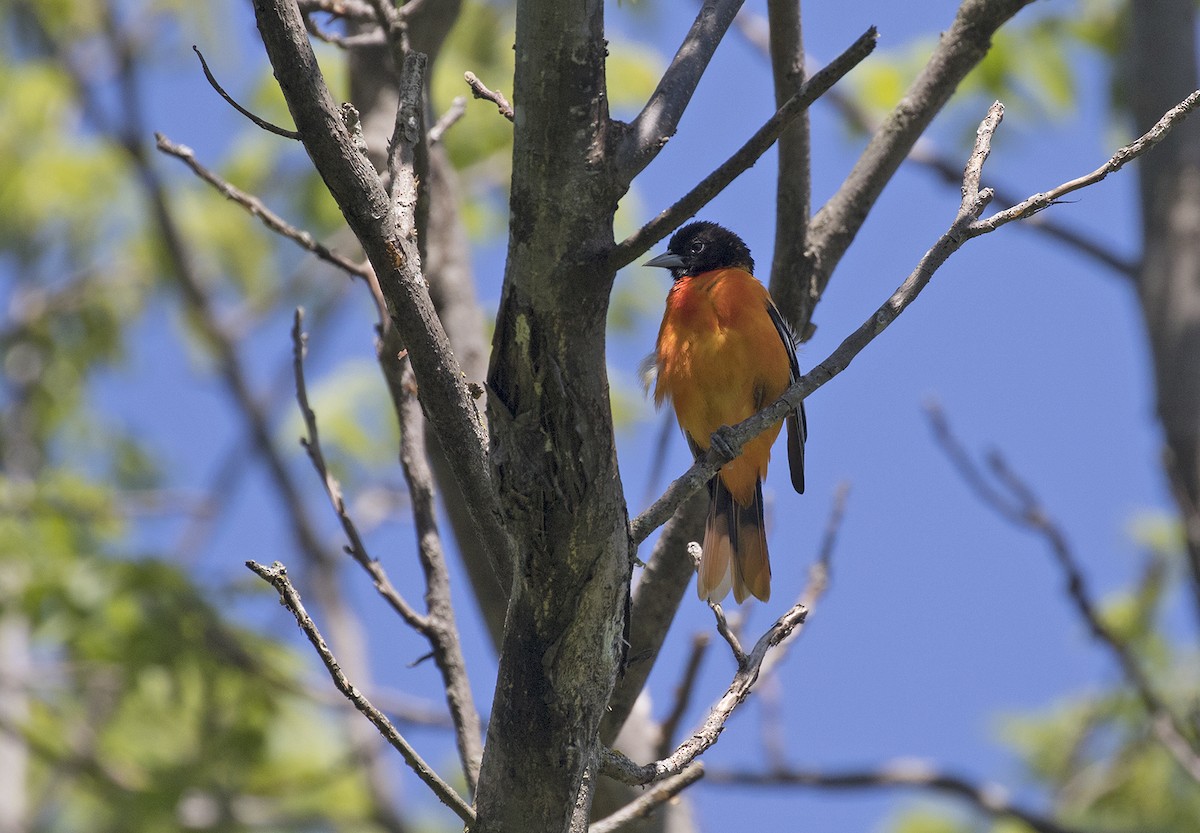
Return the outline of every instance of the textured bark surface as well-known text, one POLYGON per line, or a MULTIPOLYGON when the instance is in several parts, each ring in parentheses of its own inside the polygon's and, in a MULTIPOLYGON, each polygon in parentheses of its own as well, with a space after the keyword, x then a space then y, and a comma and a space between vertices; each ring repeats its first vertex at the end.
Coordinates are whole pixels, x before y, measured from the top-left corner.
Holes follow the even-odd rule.
MULTIPOLYGON (((1144 245, 1143 263, 1137 277, 1138 293, 1152 351, 1158 411, 1168 448, 1168 463, 1189 532, 1189 557, 1198 616, 1200 612, 1200 519, 1196 510, 1200 505, 1200 121, 1192 119, 1179 126, 1138 165, 1141 196, 1144 245)), ((1166 109, 1198 87, 1195 6, 1190 0, 1133 0, 1130 54, 1132 69, 1130 96, 1135 129, 1140 132, 1154 123, 1166 109)))
MULTIPOLYGON (((809 120, 805 111, 778 138, 778 167, 776 183, 775 245, 769 287, 776 304, 790 321, 794 311, 800 308, 801 283, 795 279, 804 262, 811 208, 811 158, 809 120)), ((805 76, 800 5, 797 0, 772 0, 768 3, 769 41, 776 106, 780 107, 802 88, 805 76)))
POLYGON ((604 266, 613 243, 612 218, 619 193, 603 165, 607 120, 602 1, 573 4, 521 3, 517 10, 514 143, 509 252, 489 374, 488 412, 494 473, 509 528, 514 531, 517 559, 477 801, 477 831, 560 831, 585 828, 595 777, 585 777, 598 760, 598 728, 620 664, 630 575, 627 518, 616 461, 604 352, 606 311, 614 274, 604 266))

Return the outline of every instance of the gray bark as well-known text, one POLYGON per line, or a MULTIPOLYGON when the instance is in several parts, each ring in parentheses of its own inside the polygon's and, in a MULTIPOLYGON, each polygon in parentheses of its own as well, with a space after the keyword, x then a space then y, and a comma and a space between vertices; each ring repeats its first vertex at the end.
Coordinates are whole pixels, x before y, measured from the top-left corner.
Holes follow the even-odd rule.
MULTIPOLYGON (((1143 261, 1137 277, 1138 294, 1149 338, 1154 365, 1158 415, 1163 427, 1170 470, 1188 533, 1189 561, 1196 612, 1200 618, 1200 441, 1200 122, 1193 119, 1180 124, 1138 167, 1142 209, 1143 261)), ((1133 0, 1130 51, 1132 116, 1138 133, 1151 126, 1168 109, 1198 86, 1195 5, 1191 0, 1133 0)))
POLYGON ((523 2, 517 8, 514 143, 509 252, 489 374, 488 416, 494 472, 508 526, 514 535, 517 559, 478 794, 476 831, 565 831, 586 824, 597 762, 600 722, 620 666, 631 568, 626 512, 617 465, 604 355, 606 313, 614 274, 605 264, 613 243, 613 213, 621 191, 604 167, 608 117, 604 75, 605 49, 602 0, 571 4, 523 2))

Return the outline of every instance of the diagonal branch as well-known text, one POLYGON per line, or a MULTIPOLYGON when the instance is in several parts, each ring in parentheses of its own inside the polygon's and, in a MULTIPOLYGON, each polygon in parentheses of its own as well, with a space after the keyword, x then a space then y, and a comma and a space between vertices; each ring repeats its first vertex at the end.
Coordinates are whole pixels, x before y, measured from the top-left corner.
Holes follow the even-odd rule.
POLYGON ((658 761, 640 766, 622 754, 610 750, 605 752, 602 773, 624 783, 644 785, 657 782, 680 772, 717 741, 727 721, 737 707, 747 698, 759 676, 759 671, 769 651, 788 637, 794 630, 803 626, 807 615, 807 609, 797 604, 784 613, 762 636, 741 663, 727 691, 711 709, 703 724, 670 755, 658 761))
POLYGON ((874 51, 878 36, 875 28, 871 27, 837 58, 806 81, 797 93, 788 100, 739 150, 683 197, 613 249, 610 258, 610 269, 618 269, 632 262, 715 197, 738 176, 754 164, 766 152, 792 121, 802 113, 826 91, 874 51))
MULTIPOLYGON (((409 488, 418 538, 418 553, 426 581, 427 614, 420 615, 394 587, 381 563, 370 556, 346 507, 339 483, 328 470, 320 444, 316 416, 309 404, 303 370, 306 337, 302 330, 303 310, 297 307, 292 330, 295 382, 297 399, 306 427, 307 435, 301 442, 324 485, 327 494, 349 542, 346 551, 372 578, 375 588, 406 623, 429 641, 435 663, 441 674, 463 768, 469 791, 473 791, 477 782, 479 761, 482 755, 480 718, 474 704, 450 599, 449 580, 436 523, 432 479, 424 458, 422 418, 414 396, 410 395, 401 410, 401 462, 409 488)), ((411 374, 408 387, 412 389, 411 374)))
POLYGON ((275 588, 280 597, 280 601, 295 617, 298 625, 314 647, 327 669, 336 686, 377 729, 384 738, 398 751, 417 776, 428 785, 441 802, 452 810, 469 826, 475 821, 475 813, 450 785, 445 782, 419 755, 394 726, 347 678, 304 606, 298 593, 288 578, 286 568, 278 561, 268 568, 252 560, 246 562, 246 566, 275 588))
POLYGON ((397 328, 403 332, 425 413, 446 455, 498 576, 506 576, 513 561, 513 546, 505 526, 490 472, 483 421, 433 306, 422 272, 416 239, 399 233, 395 208, 372 165, 355 146, 321 74, 301 16, 294 3, 283 0, 253 0, 262 40, 305 147, 375 270, 397 328))
POLYGON ((291 334, 293 345, 293 368, 297 402, 306 428, 306 434, 300 441, 323 484, 331 505, 342 527, 348 543, 345 550, 371 577, 377 591, 410 627, 424 635, 428 626, 427 620, 407 602, 391 582, 381 563, 369 555, 355 524, 348 512, 339 482, 328 470, 320 442, 316 416, 309 403, 303 365, 306 349, 306 335, 302 329, 304 310, 298 307, 295 311, 291 334))
POLYGON ((617 149, 615 159, 619 178, 627 184, 654 159, 677 129, 680 120, 712 57, 745 0, 705 0, 691 27, 651 96, 637 117, 628 125, 617 149))
MULTIPOLYGON (((964 172, 963 187, 964 197, 954 222, 920 261, 915 269, 885 303, 822 362, 798 380, 774 403, 736 426, 720 428, 722 438, 736 457, 745 443, 782 419, 810 394, 836 376, 917 297, 948 258, 968 241, 1049 206, 1054 200, 1046 200, 1046 194, 1060 196, 1093 183, 1150 149, 1191 111, 1200 98, 1199 90, 1171 110, 1145 135, 1118 150, 1106 165, 1089 174, 1037 195, 984 221, 978 219, 993 197, 991 189, 978 189, 983 162, 990 151, 991 136, 1003 116, 1003 104, 994 103, 979 129, 974 150, 964 172)), ((638 544, 667 519, 681 503, 702 486, 727 460, 716 450, 718 443, 714 443, 706 455, 669 486, 659 500, 630 522, 632 540, 638 544)))
POLYGON ((298 141, 301 137, 297 131, 280 127, 261 118, 238 103, 219 83, 211 71, 203 55, 197 46, 193 45, 193 50, 199 59, 206 79, 216 92, 239 113, 251 121, 257 126, 266 131, 282 137, 298 141))
POLYGON ((972 224, 969 230, 971 238, 987 233, 1014 220, 1026 219, 1056 203, 1069 194, 1101 181, 1156 145, 1168 134, 1173 127, 1187 117, 1200 101, 1200 90, 1196 90, 1163 115, 1153 127, 1135 141, 1119 149, 1108 161, 1092 172, 1062 184, 1045 192, 1035 194, 1013 206, 972 224))
POLYGON ((466 71, 463 78, 472 91, 474 98, 489 101, 496 105, 499 113, 509 121, 513 121, 515 114, 513 107, 504 95, 498 90, 490 90, 472 71, 466 71))
POLYGON ((645 818, 661 805, 672 799, 684 789, 702 778, 704 774, 703 763, 695 762, 676 775, 666 779, 625 806, 588 827, 588 833, 613 833, 637 820, 645 818))
POLYGON ((425 444, 425 421, 416 393, 416 385, 409 362, 403 361, 401 385, 404 395, 398 409, 401 443, 400 460, 409 489, 417 535, 418 555, 425 578, 427 614, 423 632, 431 644, 435 662, 441 673, 448 706, 455 726, 457 746, 469 792, 473 794, 478 782, 480 762, 483 754, 481 721, 474 702, 451 597, 450 580, 436 516, 436 495, 425 444))
POLYGON ((875 202, 916 141, 950 97, 958 85, 989 51, 992 34, 1032 0, 964 0, 949 30, 942 34, 929 61, 875 134, 840 188, 811 220, 806 262, 811 272, 800 279, 806 284, 797 295, 804 303, 799 309, 785 310, 797 332, 804 333, 808 328, 815 305, 824 291, 834 270, 863 224, 875 202))
POLYGON ((182 160, 197 176, 217 190, 224 197, 238 204, 253 216, 257 217, 268 229, 296 243, 302 248, 351 275, 366 280, 373 274, 369 267, 355 263, 348 258, 333 251, 315 239, 312 234, 292 225, 266 206, 260 198, 239 189, 200 163, 190 147, 174 143, 161 133, 155 133, 156 146, 159 151, 182 160))
POLYGON ((1017 527, 1033 532, 1044 539, 1066 579, 1068 595, 1093 637, 1111 653, 1148 714, 1155 735, 1184 771, 1200 784, 1200 746, 1183 722, 1157 691, 1135 655, 1131 646, 1107 625, 1091 597, 1083 573, 1063 531, 1049 516, 1030 488, 1008 466, 999 453, 990 454, 989 461, 992 475, 997 485, 993 486, 953 434, 941 410, 935 405, 927 409, 938 443, 964 476, 964 480, 981 501, 1017 527))
MULTIPOLYGON (((1133 279, 1138 267, 1136 260, 1123 255, 1107 243, 1088 233, 1038 215, 1029 219, 1025 226, 1061 243, 1127 279, 1133 279)), ((928 139, 922 136, 909 150, 906 161, 926 169, 947 185, 959 187, 961 178, 961 169, 949 153, 937 147, 928 139)), ((882 122, 850 95, 835 87, 822 99, 835 109, 853 132, 874 135, 880 128, 882 122)), ((757 50, 774 61, 776 51, 771 47, 776 28, 768 25, 768 19, 743 9, 734 20, 734 26, 742 37, 757 50)), ((788 294, 797 290, 781 282, 777 286, 775 276, 781 270, 773 265, 771 292, 776 303, 785 314, 795 306, 788 299, 788 294)), ((1013 204, 1020 199, 1004 188, 993 186, 997 203, 1013 204)), ((792 226, 787 229, 786 239, 806 239, 806 234, 792 226)), ((811 56, 805 55, 805 66, 811 66, 811 56)), ((786 273, 790 277, 799 272, 794 268, 786 273)), ((776 230, 777 245, 781 234, 776 230)))
POLYGON ((960 775, 944 772, 925 762, 917 760, 899 760, 873 769, 833 771, 791 768, 762 773, 720 770, 709 773, 708 783, 730 786, 753 786, 772 787, 789 786, 839 790, 908 787, 925 789, 962 798, 992 818, 1021 822, 1037 833, 1085 833, 1079 829, 1066 826, 1015 804, 1004 787, 990 783, 978 784, 960 775))

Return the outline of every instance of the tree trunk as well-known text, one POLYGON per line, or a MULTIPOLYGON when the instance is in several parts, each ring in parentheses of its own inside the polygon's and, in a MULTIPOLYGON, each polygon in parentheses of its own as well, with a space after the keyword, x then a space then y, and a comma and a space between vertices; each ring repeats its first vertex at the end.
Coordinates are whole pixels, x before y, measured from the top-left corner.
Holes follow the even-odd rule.
MULTIPOLYGON (((1189 560, 1197 614, 1200 618, 1200 445, 1200 122, 1193 119, 1178 125, 1154 151, 1139 160, 1144 250, 1137 286, 1153 357, 1158 414, 1163 426, 1170 472, 1188 532, 1189 560)), ((1132 5, 1131 58, 1132 67, 1130 96, 1135 126, 1139 133, 1153 125, 1161 115, 1198 86, 1194 3, 1189 0, 1135 0, 1132 5)))
POLYGON ((604 265, 613 244, 613 213, 620 194, 604 164, 608 116, 604 77, 605 49, 602 0, 568 4, 529 0, 517 6, 514 145, 509 250, 489 374, 488 418, 495 480, 516 546, 517 559, 478 794, 476 832, 585 830, 599 752, 598 729, 620 665, 631 569, 627 517, 617 465, 604 353, 606 313, 614 273, 604 265))

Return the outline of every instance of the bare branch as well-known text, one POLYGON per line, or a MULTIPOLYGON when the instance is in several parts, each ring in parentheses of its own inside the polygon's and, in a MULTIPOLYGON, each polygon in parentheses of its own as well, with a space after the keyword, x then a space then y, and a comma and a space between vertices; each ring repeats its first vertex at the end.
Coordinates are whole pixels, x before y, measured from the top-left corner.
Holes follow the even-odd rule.
POLYGON ((796 605, 783 614, 760 638, 737 671, 726 693, 712 708, 703 724, 670 755, 658 761, 640 766, 614 750, 605 751, 602 773, 628 784, 650 784, 678 773, 716 742, 726 722, 736 708, 746 699, 758 678, 760 669, 767 653, 803 625, 808 612, 802 605, 796 605))
POLYGON ((1022 822, 1037 833, 1084 833, 1084 831, 1066 826, 1014 804, 1007 789, 997 784, 977 784, 962 776, 940 771, 930 764, 917 760, 898 760, 874 769, 837 771, 786 769, 763 773, 728 771, 712 771, 707 779, 709 783, 730 786, 790 786, 840 790, 906 787, 920 788, 952 795, 964 799, 991 817, 1022 822))
MULTIPOLYGON (((978 190, 978 179, 973 166, 981 166, 988 152, 991 135, 1002 117, 1003 107, 997 102, 990 109, 977 134, 976 146, 964 175, 964 197, 954 222, 924 256, 910 275, 883 305, 822 362, 798 380, 773 404, 736 426, 719 429, 723 440, 736 456, 747 441, 781 420, 810 394, 836 376, 908 306, 928 284, 936 270, 967 241, 1029 215, 1031 206, 1041 204, 1046 194, 1036 195, 1018 206, 984 221, 977 220, 993 197, 991 189, 978 190), (972 202, 966 198, 968 192, 976 195, 972 202), (1002 221, 992 222, 1002 214, 1002 221)), ((639 543, 670 516, 678 505, 705 483, 727 460, 716 450, 720 443, 713 443, 706 455, 669 486, 659 500, 630 522, 632 541, 639 543)), ((1172 110, 1145 136, 1118 151, 1109 163, 1092 173, 1044 193, 1058 196, 1096 181, 1150 148, 1187 114, 1200 98, 1199 90, 1172 110)))
POLYGON ((813 310, 837 265, 858 232, 878 197, 914 144, 962 80, 987 55, 994 32, 1033 0, 964 0, 950 28, 940 36, 933 55, 871 140, 839 190, 816 214, 810 223, 808 252, 805 260, 811 272, 801 280, 806 284, 797 295, 803 302, 802 309, 786 310, 794 327, 803 335, 808 329, 813 310))
POLYGON ((709 601, 708 604, 714 615, 718 633, 730 648, 736 664, 739 669, 744 668, 747 662, 747 657, 734 630, 730 625, 720 604, 709 601))
POLYGON ((734 154, 683 197, 613 249, 610 258, 610 268, 618 269, 632 262, 717 195, 732 181, 756 162, 771 146, 792 120, 807 109, 815 100, 875 50, 878 34, 872 26, 837 58, 806 81, 799 92, 791 98, 734 154))
POLYGON ((331 250, 315 239, 311 233, 293 226, 271 210, 257 197, 239 189, 197 161, 193 150, 188 146, 176 144, 160 133, 155 133, 157 150, 180 159, 199 177, 213 187, 224 197, 238 204, 253 216, 257 217, 268 229, 294 242, 304 249, 353 276, 367 280, 374 275, 368 265, 359 264, 331 250))
POLYGON ((1068 194, 1101 181, 1160 142, 1174 126, 1188 116, 1200 100, 1200 89, 1193 92, 1163 116, 1149 131, 1133 142, 1121 148, 1104 164, 1092 172, 1060 185, 1048 191, 1036 194, 1017 204, 985 219, 976 221, 968 230, 971 237, 990 232, 1014 220, 1025 219, 1054 204, 1068 194))
MULTIPOLYGON (((1137 261, 1121 254, 1103 241, 1051 219, 1046 214, 1038 214, 1026 218, 1022 226, 1030 228, 1067 246, 1115 272, 1120 276, 1130 280, 1135 276, 1138 266, 1137 261)), ((923 140, 913 147, 908 156, 908 160, 929 170, 948 183, 959 184, 960 176, 952 161, 923 140)), ((999 204, 1014 204, 1020 199, 1010 191, 994 186, 995 202, 999 204)))
POLYGON ((237 111, 261 128, 276 135, 293 140, 300 140, 300 135, 297 131, 277 126, 265 120, 243 107, 224 90, 211 72, 203 55, 195 44, 192 49, 198 57, 202 66, 203 73, 210 84, 219 95, 237 111))
POLYGON ((462 118, 466 111, 467 99, 462 96, 456 96, 446 111, 429 130, 427 136, 430 145, 439 143, 445 132, 462 118))
MULTIPOLYGON (((324 484, 327 494, 349 542, 346 551, 371 577, 377 591, 406 623, 429 641, 435 662, 441 674, 469 790, 473 791, 477 781, 479 761, 482 755, 480 718, 473 702, 450 598, 449 581, 436 522, 432 479, 424 459, 423 438, 423 420, 414 393, 401 411, 401 461, 411 498, 418 541, 418 554, 425 575, 427 615, 420 615, 394 587, 381 563, 370 557, 353 521, 348 514, 339 483, 328 470, 320 445, 316 416, 309 404, 303 370, 306 335, 302 332, 303 310, 297 307, 292 331, 294 366, 297 399, 306 427, 307 435, 301 442, 324 484)), ((408 388, 413 388, 410 374, 408 388)))
POLYGON ((297 401, 306 427, 306 436, 300 440, 315 470, 321 479, 327 495, 349 543, 345 550, 371 577, 377 591, 411 628, 425 635, 428 629, 428 621, 414 609, 395 588, 380 562, 370 557, 354 523, 348 513, 339 483, 328 470, 320 443, 316 416, 309 403, 303 367, 306 348, 306 337, 302 330, 303 309, 298 307, 295 311, 291 334, 293 343, 293 367, 297 401))
POLYGON ((247 567, 273 586, 279 594, 281 603, 292 613, 302 631, 316 650, 337 687, 376 728, 385 739, 398 751, 417 776, 428 785, 440 801, 456 813, 463 822, 469 826, 475 821, 474 811, 419 755, 394 726, 347 678, 313 621, 306 611, 299 595, 288 578, 286 568, 278 561, 268 568, 254 561, 246 561, 247 567))
POLYGON ((464 79, 471 89, 475 98, 490 101, 495 104, 500 114, 511 122, 515 115, 513 107, 501 92, 489 89, 473 72, 467 71, 464 75, 464 79))
POLYGON ((450 580, 437 523, 435 489, 425 447, 425 421, 416 394, 416 384, 409 363, 405 360, 401 387, 407 393, 399 408, 401 446, 400 458, 412 503, 419 557, 426 581, 426 602, 428 611, 423 632, 430 641, 434 659, 441 673, 448 706, 455 726, 457 746, 469 792, 474 793, 478 781, 483 735, 479 714, 474 703, 451 598, 450 580))
POLYGON ((954 437, 942 411, 932 405, 927 411, 939 442, 960 470, 970 470, 972 474, 964 479, 982 502, 1014 525, 1038 535, 1046 542, 1066 579, 1068 595, 1094 638, 1112 654, 1149 715, 1155 735, 1188 775, 1200 784, 1200 747, 1181 720, 1157 692, 1129 645, 1106 624, 1091 597, 1082 571, 1064 533, 1050 518, 1030 488, 1007 465, 998 451, 989 455, 989 465, 999 489, 988 486, 988 480, 954 437))
MULTIPOLYGON (((1044 215, 1036 215, 1028 219, 1025 226, 1061 243, 1115 272, 1121 277, 1132 279, 1136 274, 1138 262, 1091 235, 1050 219, 1044 215)), ((912 145, 905 160, 924 168, 946 183, 957 187, 961 185, 961 169, 956 161, 945 151, 936 147, 927 137, 922 137, 912 145)), ((833 87, 822 99, 840 113, 852 130, 871 135, 881 128, 881 120, 873 116, 868 109, 838 87, 833 87)), ((743 8, 735 18, 734 28, 765 57, 772 57, 771 34, 777 27, 769 26, 766 18, 743 8)), ((787 264, 789 271, 783 272, 779 266, 773 265, 771 291, 776 303, 787 316, 797 306, 788 299, 789 293, 798 291, 775 277, 782 272, 793 277, 797 272, 792 262, 787 264)), ((1021 199, 1002 187, 993 186, 997 204, 1014 204, 1021 199)), ((798 233, 796 227, 789 227, 786 238, 790 249, 795 238, 806 242, 807 233, 798 233)), ((811 56, 805 56, 805 65, 813 69, 811 56)), ((782 2, 783 7, 790 7, 795 3, 782 2)), ((777 246, 781 235, 777 229, 777 246)))
POLYGON ((298 0, 298 5, 302 13, 306 15, 318 12, 323 12, 332 16, 362 22, 372 22, 376 20, 376 14, 370 5, 360 0, 298 0))
POLYGON ((655 809, 673 798, 680 792, 704 776, 704 768, 702 763, 694 762, 677 775, 666 779, 621 809, 598 821, 588 827, 588 833, 614 833, 632 822, 649 816, 655 809))
POLYGON ((374 267, 397 327, 403 332, 424 409, 448 459, 493 566, 499 576, 507 576, 513 561, 512 542, 507 532, 491 478, 483 421, 433 306, 422 272, 416 240, 399 234, 395 209, 373 167, 354 145, 318 67, 298 9, 286 0, 254 0, 256 18, 276 76, 287 81, 280 85, 309 154, 374 267))
POLYGON ((679 122, 711 58, 745 0, 705 0, 690 29, 646 104, 628 128, 618 147, 615 158, 623 180, 629 182, 652 161, 676 130, 679 122))

